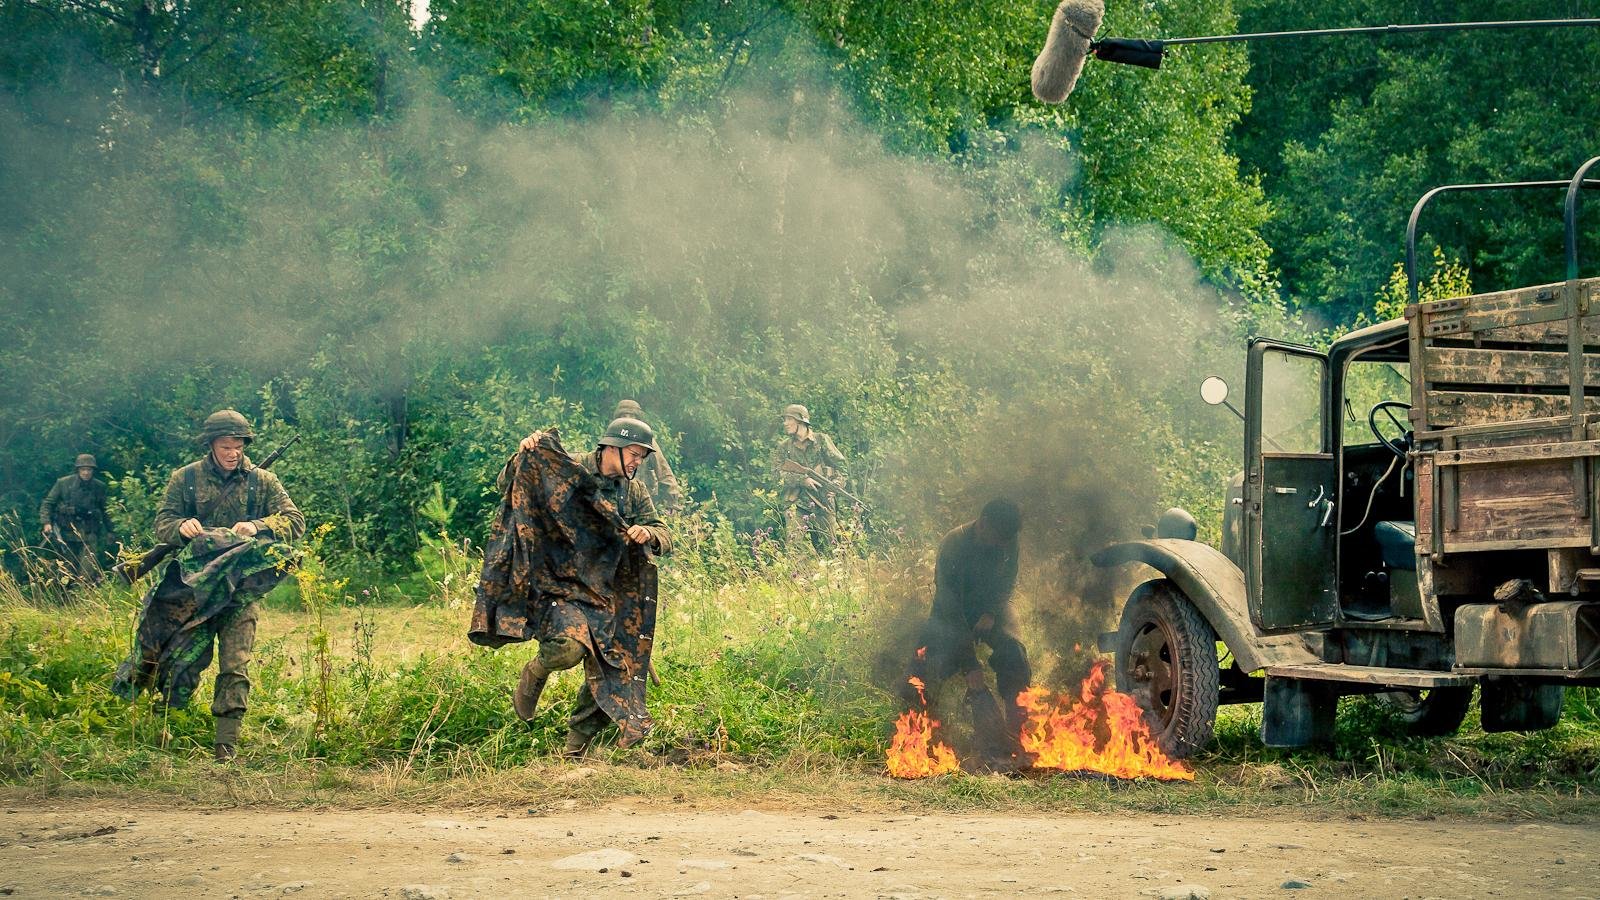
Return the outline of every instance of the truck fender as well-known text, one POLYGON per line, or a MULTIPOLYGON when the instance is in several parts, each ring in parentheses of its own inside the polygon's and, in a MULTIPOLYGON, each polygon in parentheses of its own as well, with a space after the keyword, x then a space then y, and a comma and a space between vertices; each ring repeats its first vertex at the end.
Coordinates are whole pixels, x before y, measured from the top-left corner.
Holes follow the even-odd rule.
POLYGON ((1270 666, 1314 664, 1322 661, 1298 635, 1260 635, 1251 623, 1244 575, 1239 567, 1215 548, 1197 541, 1159 538, 1113 544, 1090 557, 1093 564, 1104 569, 1136 561, 1155 569, 1176 585, 1204 616, 1233 655, 1242 671, 1251 672, 1270 666))

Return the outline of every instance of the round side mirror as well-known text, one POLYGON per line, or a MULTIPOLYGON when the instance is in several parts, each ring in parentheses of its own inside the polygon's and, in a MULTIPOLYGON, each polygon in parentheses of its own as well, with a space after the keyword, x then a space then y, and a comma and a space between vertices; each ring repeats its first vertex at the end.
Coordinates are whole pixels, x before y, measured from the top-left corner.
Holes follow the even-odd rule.
POLYGON ((1228 384, 1219 376, 1210 376, 1203 381, 1200 388, 1200 393, 1203 401, 1209 405, 1220 405, 1226 401, 1228 394, 1228 384))

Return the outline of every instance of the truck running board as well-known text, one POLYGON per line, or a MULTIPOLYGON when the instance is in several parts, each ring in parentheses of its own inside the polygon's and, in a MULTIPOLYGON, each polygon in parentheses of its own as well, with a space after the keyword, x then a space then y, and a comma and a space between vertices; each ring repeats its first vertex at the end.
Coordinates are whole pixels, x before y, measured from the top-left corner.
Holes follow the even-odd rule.
POLYGON ((1340 682, 1383 687, 1426 689, 1441 687, 1471 686, 1477 682, 1477 677, 1465 674, 1409 669, 1351 665, 1335 663, 1314 664, 1266 667, 1266 674, 1271 677, 1315 681, 1340 682))

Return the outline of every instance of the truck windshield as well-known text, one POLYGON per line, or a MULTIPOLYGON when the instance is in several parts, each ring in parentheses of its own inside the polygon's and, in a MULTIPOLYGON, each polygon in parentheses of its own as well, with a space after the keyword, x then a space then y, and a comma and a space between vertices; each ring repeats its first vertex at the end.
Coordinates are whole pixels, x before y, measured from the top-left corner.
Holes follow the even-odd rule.
MULTIPOLYGON (((1342 426, 1342 446, 1377 444, 1368 423, 1368 413, 1378 402, 1391 401, 1411 402, 1409 363, 1365 361, 1355 360, 1347 367, 1344 382, 1342 426)), ((1404 414, 1402 410, 1399 417, 1404 421, 1404 414)), ((1386 421, 1380 413, 1380 420, 1386 421)))
POLYGON ((1271 350, 1262 356, 1262 404, 1261 417, 1262 449, 1290 453, 1323 453, 1323 382, 1326 365, 1322 358, 1271 350))

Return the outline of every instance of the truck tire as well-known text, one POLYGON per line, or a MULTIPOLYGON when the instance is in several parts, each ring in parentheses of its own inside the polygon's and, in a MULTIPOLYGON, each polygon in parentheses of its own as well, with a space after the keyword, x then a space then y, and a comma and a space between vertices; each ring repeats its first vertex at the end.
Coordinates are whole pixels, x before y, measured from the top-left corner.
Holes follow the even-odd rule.
POLYGON ((1175 759, 1188 758, 1212 740, 1218 703, 1220 668, 1217 655, 1215 631, 1188 598, 1168 579, 1156 579, 1137 586, 1125 604, 1117 636, 1115 671, 1116 689, 1134 697, 1143 707, 1153 737, 1165 753, 1175 759))
POLYGON ((1467 715, 1473 694, 1472 686, 1464 687, 1441 687, 1423 691, 1389 691, 1373 695, 1374 702, 1387 709, 1392 716, 1403 725, 1408 734, 1420 737, 1437 737, 1456 733, 1467 715))

